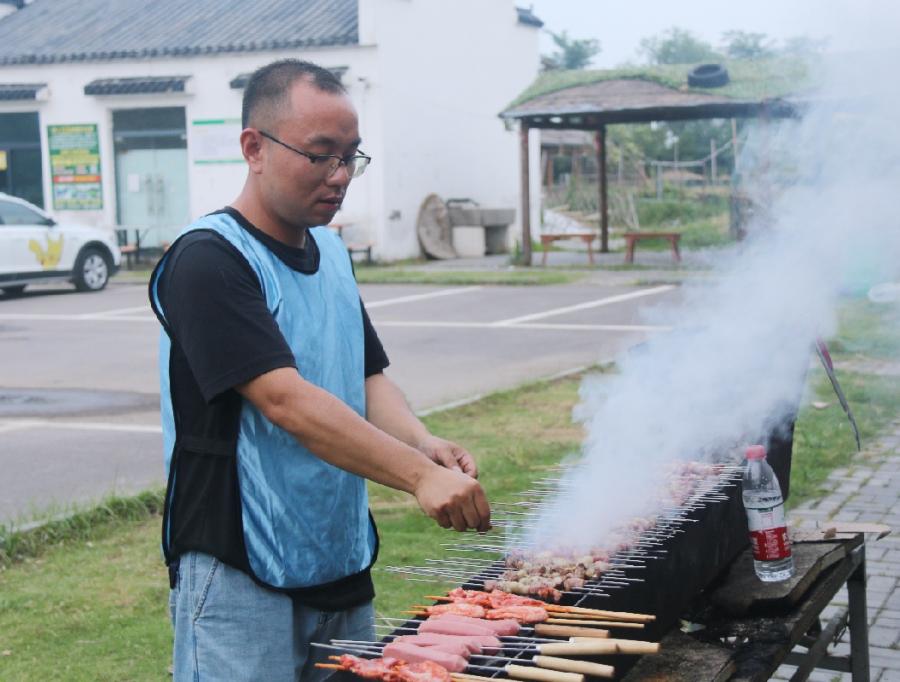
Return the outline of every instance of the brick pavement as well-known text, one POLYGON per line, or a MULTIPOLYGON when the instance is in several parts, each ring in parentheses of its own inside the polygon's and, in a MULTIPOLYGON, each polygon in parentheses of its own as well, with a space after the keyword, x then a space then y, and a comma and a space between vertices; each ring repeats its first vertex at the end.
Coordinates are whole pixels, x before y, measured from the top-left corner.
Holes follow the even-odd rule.
MULTIPOLYGON (((821 498, 802 504, 791 513, 791 526, 808 527, 818 521, 834 520, 884 523, 895 529, 895 533, 875 542, 871 537, 867 543, 867 602, 869 617, 871 682, 900 682, 900 420, 888 428, 885 435, 869 444, 850 467, 833 470, 823 487, 827 492, 821 498)), ((822 613, 823 623, 848 604, 846 590, 842 590, 822 613)), ((850 675, 816 670, 809 678, 815 682, 851 679, 850 675)), ((832 650, 836 654, 849 654, 848 633, 832 650)), ((795 669, 791 666, 781 666, 773 679, 787 680, 795 669)))

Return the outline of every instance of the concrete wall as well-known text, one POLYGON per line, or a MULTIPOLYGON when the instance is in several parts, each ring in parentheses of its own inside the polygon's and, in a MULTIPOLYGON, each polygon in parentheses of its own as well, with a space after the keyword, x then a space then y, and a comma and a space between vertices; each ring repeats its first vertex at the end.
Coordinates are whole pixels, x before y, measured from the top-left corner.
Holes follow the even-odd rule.
POLYGON ((389 259, 418 254, 415 226, 420 203, 432 191, 444 198, 469 197, 488 207, 518 207, 519 187, 518 138, 516 131, 507 131, 497 114, 534 80, 539 68, 538 29, 518 24, 514 1, 505 0, 361 0, 377 6, 378 75, 372 86, 383 105, 383 142, 386 154, 385 213, 378 216, 380 253, 389 259))
MULTIPOLYGON (((48 83, 48 98, 38 102, 0 102, 0 112, 38 111, 43 147, 45 204, 52 211, 52 194, 47 145, 47 125, 97 123, 99 135, 104 208, 99 211, 57 211, 58 218, 111 228, 117 223, 112 110, 184 105, 187 120, 190 212, 193 218, 225 205, 237 195, 247 172, 244 163, 197 164, 192 143, 194 120, 239 118, 242 90, 231 89, 228 81, 277 58, 292 57, 311 60, 327 67, 348 67, 343 80, 359 112, 363 149, 375 159, 365 175, 354 182, 336 222, 353 223, 353 231, 375 242, 375 255, 386 260, 419 255, 415 226, 418 209, 425 196, 434 191, 444 198, 469 196, 485 206, 518 206, 518 133, 506 130, 497 115, 534 78, 538 69, 538 29, 517 23, 514 0, 360 0, 360 45, 346 47, 199 57, 0 67, 0 82, 48 83), (185 94, 101 97, 84 95, 84 85, 98 78, 190 75, 185 94)), ((236 158, 240 156, 238 140, 234 140, 236 158)))

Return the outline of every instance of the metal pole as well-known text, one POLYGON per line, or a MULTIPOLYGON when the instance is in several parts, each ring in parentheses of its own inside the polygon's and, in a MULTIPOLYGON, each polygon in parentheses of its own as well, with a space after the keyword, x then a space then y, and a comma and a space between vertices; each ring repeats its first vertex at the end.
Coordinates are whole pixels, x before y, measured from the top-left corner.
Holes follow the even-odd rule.
POLYGON ((609 253, 608 240, 608 231, 609 229, 607 173, 606 134, 606 129, 605 125, 601 125, 596 132, 596 142, 599 179, 599 207, 601 235, 600 253, 609 253))
POLYGON ((520 167, 521 189, 522 231, 522 265, 530 266, 532 262, 532 247, 530 201, 529 145, 529 127, 523 120, 520 125, 520 167))
POLYGON ((717 181, 717 157, 716 144, 715 139, 710 138, 711 174, 711 182, 714 186, 717 181))
POLYGON ((868 621, 866 591, 866 577, 865 542, 853 552, 859 556, 859 564, 847 580, 851 658, 851 674, 853 682, 868 682, 870 678, 868 632, 868 621))

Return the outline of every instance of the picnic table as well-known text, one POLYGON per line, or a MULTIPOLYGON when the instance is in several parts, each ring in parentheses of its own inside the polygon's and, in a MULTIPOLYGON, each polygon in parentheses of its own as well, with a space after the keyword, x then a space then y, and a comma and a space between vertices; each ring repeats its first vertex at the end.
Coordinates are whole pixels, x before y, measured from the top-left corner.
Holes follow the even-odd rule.
POLYGON ((662 638, 660 655, 644 657, 626 674, 625 681, 662 680, 669 682, 717 682, 727 680, 749 682, 768 680, 783 663, 799 666, 791 680, 805 680, 815 668, 851 673, 853 682, 867 682, 869 677, 868 631, 867 622, 865 544, 862 532, 829 539, 795 542, 793 551, 797 570, 793 579, 782 583, 763 583, 755 575, 749 550, 737 558, 718 588, 702 597, 687 618, 690 627, 675 629, 662 638), (830 618, 823 628, 820 618, 822 611, 845 584, 848 590, 849 606, 830 618), (847 656, 830 655, 827 649, 849 625, 851 653, 847 656), (806 651, 794 651, 799 645, 806 651))
POLYGON ((678 242, 682 234, 675 232, 625 232, 624 236, 626 243, 626 250, 625 263, 634 263, 634 253, 637 242, 641 240, 658 239, 664 239, 669 241, 674 260, 679 263, 681 260, 678 242))

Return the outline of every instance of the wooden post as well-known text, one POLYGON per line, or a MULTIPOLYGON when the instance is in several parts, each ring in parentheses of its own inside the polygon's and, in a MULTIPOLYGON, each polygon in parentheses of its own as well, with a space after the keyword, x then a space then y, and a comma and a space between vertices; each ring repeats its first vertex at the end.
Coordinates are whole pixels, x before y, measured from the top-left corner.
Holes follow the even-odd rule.
POLYGON ((522 229, 522 264, 529 267, 532 262, 532 243, 530 217, 530 184, 529 161, 529 127, 523 120, 520 124, 520 162, 522 229))
POLYGON ((617 183, 620 187, 623 183, 624 175, 624 147, 620 146, 618 148, 617 175, 617 183))
POLYGON ((736 173, 737 167, 738 157, 738 153, 737 130, 736 119, 732 118, 731 120, 732 136, 732 143, 733 165, 732 174, 736 173))
POLYGON ((608 198, 607 175, 606 132, 605 125, 601 125, 596 132, 596 139, 597 161, 599 176, 599 208, 601 232, 601 236, 600 253, 609 253, 608 242, 608 198))
POLYGON ((716 145, 715 141, 712 137, 710 140, 710 147, 711 167, 710 165, 711 173, 711 182, 714 186, 717 181, 717 156, 716 145))

